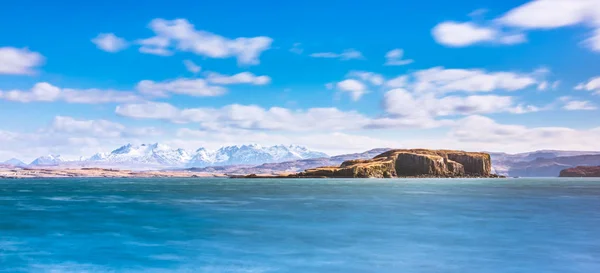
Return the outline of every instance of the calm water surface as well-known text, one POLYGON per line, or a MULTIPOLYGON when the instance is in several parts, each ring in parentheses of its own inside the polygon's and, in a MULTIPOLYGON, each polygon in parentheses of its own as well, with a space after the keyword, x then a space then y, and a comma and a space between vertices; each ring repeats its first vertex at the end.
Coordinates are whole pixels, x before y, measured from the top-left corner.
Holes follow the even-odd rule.
POLYGON ((0 272, 461 272, 594 272, 600 272, 600 180, 596 179, 555 179, 442 180, 436 179, 358 180, 130 179, 68 179, 0 180, 0 272))

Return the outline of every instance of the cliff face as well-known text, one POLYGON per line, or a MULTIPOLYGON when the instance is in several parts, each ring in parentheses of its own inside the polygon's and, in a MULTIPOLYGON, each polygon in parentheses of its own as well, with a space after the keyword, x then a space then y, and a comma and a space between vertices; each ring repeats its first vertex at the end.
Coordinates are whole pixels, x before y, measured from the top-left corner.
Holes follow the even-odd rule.
POLYGON ((407 177, 492 177, 491 172, 491 160, 489 154, 447 150, 437 150, 413 149, 411 150, 391 150, 381 154, 369 160, 352 160, 343 162, 339 167, 325 167, 310 169, 296 175, 299 177, 345 177, 368 178, 407 177))
POLYGON ((562 177, 600 177, 600 166, 580 166, 573 168, 565 169, 561 171, 559 176, 562 177))

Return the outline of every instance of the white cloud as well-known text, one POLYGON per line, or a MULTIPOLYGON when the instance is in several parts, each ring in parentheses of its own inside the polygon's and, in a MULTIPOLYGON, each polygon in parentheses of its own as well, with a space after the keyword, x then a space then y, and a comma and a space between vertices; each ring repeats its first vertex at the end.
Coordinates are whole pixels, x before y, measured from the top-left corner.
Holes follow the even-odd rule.
POLYGON ((515 151, 519 152, 545 149, 580 150, 593 150, 600 149, 600 145, 597 140, 600 136, 600 128, 595 128, 588 130, 577 130, 569 128, 559 127, 543 127, 529 128, 525 126, 500 124, 487 117, 479 116, 469 116, 456 122, 454 127, 448 135, 448 139, 453 139, 454 144, 448 144, 449 146, 454 145, 458 142, 472 150, 503 151, 508 152, 515 151))
POLYGON ((385 95, 383 104, 385 110, 388 114, 420 120, 430 120, 437 117, 448 116, 482 114, 505 112, 512 113, 521 113, 538 111, 538 107, 530 107, 516 104, 513 97, 507 96, 488 95, 478 96, 457 96, 437 97, 433 94, 415 95, 404 89, 399 88, 388 91, 385 95))
POLYGON ((489 92, 497 90, 514 91, 523 89, 534 85, 540 81, 532 75, 528 74, 521 74, 513 72, 490 72, 480 69, 446 69, 442 67, 436 67, 428 69, 421 70, 395 78, 386 82, 386 86, 400 88, 405 88, 420 92, 448 93, 449 92, 489 92))
POLYGON ((572 111, 581 110, 595 110, 598 108, 594 104, 589 101, 570 101, 566 103, 566 104, 563 108, 563 109, 572 111))
POLYGON ((0 50, 0 74, 5 74, 24 75, 31 74, 35 73, 35 68, 43 64, 45 59, 40 53, 30 51, 26 48, 1 47, 0 50))
POLYGON ((209 83, 216 84, 226 85, 235 84, 244 84, 261 85, 265 85, 271 83, 271 78, 267 76, 257 76, 252 73, 248 72, 242 72, 231 76, 227 75, 223 75, 215 72, 211 72, 207 74, 206 79, 209 83))
POLYGON ((128 43, 125 39, 118 37, 112 33, 103 33, 98 35, 98 36, 91 40, 97 47, 97 48, 102 50, 108 52, 114 53, 122 50, 128 47, 128 43))
POLYGON ((386 87, 394 88, 398 88, 407 87, 409 82, 409 76, 407 75, 401 75, 399 76, 386 81, 385 84, 386 87))
POLYGON ((403 59, 404 55, 404 53, 403 49, 393 49, 388 52, 385 56, 386 57, 386 61, 385 65, 390 66, 400 66, 409 64, 415 62, 411 59, 403 59))
POLYGON ((366 85, 359 81, 354 79, 346 79, 336 84, 337 89, 341 91, 350 93, 352 100, 357 101, 361 98, 361 96, 367 93, 367 89, 366 85))
POLYGON ((183 19, 168 20, 162 19, 153 19, 149 25, 150 29, 155 32, 156 36, 138 41, 141 52, 146 53, 160 55, 171 55, 174 50, 186 52, 191 52, 195 54, 212 58, 225 58, 236 57, 239 64, 250 65, 254 65, 259 64, 259 58, 262 53, 271 47, 272 39, 265 36, 260 36, 249 38, 243 37, 231 39, 209 32, 195 29, 194 25, 183 19))
POLYGON ((592 92, 597 95, 600 95, 600 75, 599 77, 595 77, 586 82, 580 83, 574 88, 577 90, 583 90, 592 92))
POLYGON ((291 47, 289 51, 295 54, 301 54, 305 51, 304 50, 301 46, 301 43, 294 43, 292 49, 291 47))
POLYGON ((178 79, 159 82, 148 80, 140 81, 135 88, 141 93, 149 96, 162 97, 168 97, 168 93, 187 95, 200 97, 207 96, 219 96, 224 94, 227 90, 220 86, 215 86, 209 85, 207 81, 203 79, 190 79, 182 78, 178 79))
POLYGON ((113 90, 89 89, 80 89, 60 88, 45 82, 41 82, 34 85, 31 89, 26 91, 16 90, 0 91, 0 99, 11 101, 26 103, 33 102, 45 102, 64 101, 70 103, 92 104, 107 103, 122 103, 140 101, 141 98, 130 92, 117 91, 113 90))
POLYGON ((498 38, 497 43, 507 45, 513 45, 527 42, 527 38, 525 34, 521 33, 509 34, 504 33, 506 34, 501 34, 498 38))
POLYGON ((116 108, 116 113, 122 116, 140 119, 159 119, 179 123, 199 123, 204 130, 221 130, 225 128, 231 128, 253 130, 289 131, 348 130, 358 129, 370 122, 368 118, 356 112, 344 112, 334 108, 313 108, 306 110, 294 110, 278 107, 274 107, 267 109, 254 105, 242 105, 234 104, 225 106, 221 108, 194 108, 180 109, 166 103, 149 102, 142 104, 131 104, 121 105, 116 108))
POLYGON ((347 49, 342 52, 343 53, 326 52, 314 53, 310 54, 310 57, 319 58, 334 58, 346 61, 346 60, 359 59, 364 59, 364 58, 361 52, 354 49, 347 49))
POLYGON ((171 41, 169 38, 158 36, 140 40, 137 42, 141 45, 139 51, 142 53, 163 56, 170 56, 174 54, 169 48, 171 41))
POLYGON ((105 120, 78 120, 74 118, 65 116, 56 116, 52 124, 51 129, 55 132, 67 133, 72 135, 83 134, 90 136, 103 137, 120 137, 122 131, 126 129, 123 125, 105 120))
POLYGON ((178 123, 183 122, 190 122, 190 120, 185 118, 182 111, 175 107, 167 103, 151 102, 147 102, 140 104, 129 104, 121 105, 117 106, 115 112, 119 115, 132 118, 141 119, 154 119, 167 120, 178 123))
POLYGON ((461 23, 459 22, 447 21, 439 24, 433 28, 432 35, 437 42, 444 45, 454 47, 462 47, 484 42, 493 43, 506 44, 511 45, 526 42, 526 37, 522 34, 506 34, 493 27, 488 27, 480 26, 474 23, 468 22, 461 23))
POLYGON ((526 38, 524 34, 519 32, 525 30, 544 30, 577 25, 581 25, 593 28, 593 32, 583 43, 594 51, 600 52, 600 1, 594 0, 533 0, 514 8, 498 18, 486 23, 489 26, 479 26, 470 22, 463 23, 451 22, 444 22, 435 27, 433 31, 434 38, 440 43, 450 46, 461 47, 483 42, 491 42, 503 44, 515 44, 525 42, 526 38), (507 28, 511 31, 517 31, 517 33, 505 33, 501 31, 507 28))
POLYGON ((188 60, 184 60, 183 62, 187 70, 192 73, 196 74, 201 71, 201 67, 193 62, 194 61, 188 60))
POLYGON ((561 103, 563 103, 562 109, 564 109, 570 111, 591 110, 596 110, 597 106, 591 102, 589 101, 572 99, 574 98, 567 96, 562 96, 564 97, 560 97, 557 101, 561 103))
POLYGON ((596 52, 600 52, 600 26, 599 28, 595 30, 593 34, 583 42, 584 44, 592 50, 596 52))
POLYGON ((39 156, 51 154, 61 154, 63 159, 76 160, 82 156, 87 157, 99 152, 108 152, 127 143, 147 143, 162 135, 161 131, 151 127, 133 127, 106 120, 87 120, 64 116, 57 116, 48 125, 33 132, 9 132, 0 130, 0 155, 6 159, 0 157, 0 161, 13 157, 29 162, 39 156))
POLYGON ((595 0, 534 0, 513 9, 505 14, 497 20, 503 24, 508 26, 532 29, 549 29, 573 25, 585 22, 586 20, 597 21, 594 23, 600 23, 600 13, 598 13, 600 7, 600 3, 595 0))
POLYGON ((543 91, 547 89, 548 87, 548 82, 546 81, 542 81, 544 82, 540 82, 538 85, 537 89, 541 91, 543 91))
POLYGON ((161 132, 155 128, 151 127, 127 127, 119 123, 101 119, 99 120, 86 120, 65 116, 56 116, 51 125, 46 131, 46 133, 59 133, 66 134, 72 137, 76 136, 83 137, 108 138, 118 138, 136 136, 155 136, 160 134, 161 132))
POLYGON ((355 78, 365 82, 367 82, 373 85, 378 86, 384 84, 385 80, 385 78, 380 74, 372 72, 364 71, 351 71, 345 76, 348 78, 355 78))
POLYGON ((385 78, 380 74, 372 72, 364 71, 351 71, 346 75, 346 79, 336 83, 328 83, 325 85, 327 89, 334 89, 334 86, 338 91, 349 93, 353 101, 358 101, 364 94, 368 93, 369 86, 374 87, 383 85, 385 82, 385 78))

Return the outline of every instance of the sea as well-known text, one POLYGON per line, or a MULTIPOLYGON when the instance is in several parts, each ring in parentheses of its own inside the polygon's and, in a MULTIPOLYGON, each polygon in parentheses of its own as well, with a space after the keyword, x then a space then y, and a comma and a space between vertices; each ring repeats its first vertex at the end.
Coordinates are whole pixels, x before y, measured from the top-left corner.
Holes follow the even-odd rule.
POLYGON ((240 179, 214 178, 114 179, 71 178, 67 179, 0 179, 0 272, 325 272, 455 272, 459 273, 516 272, 547 273, 600 272, 600 179, 549 178, 531 179, 240 179))

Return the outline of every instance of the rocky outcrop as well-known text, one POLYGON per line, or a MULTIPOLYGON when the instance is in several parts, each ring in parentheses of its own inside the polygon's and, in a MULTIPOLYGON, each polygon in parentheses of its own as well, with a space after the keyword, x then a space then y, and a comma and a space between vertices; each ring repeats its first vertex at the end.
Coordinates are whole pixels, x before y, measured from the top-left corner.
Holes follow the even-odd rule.
POLYGON ((410 149, 412 150, 391 150, 383 153, 369 160, 351 160, 343 162, 339 167, 324 167, 309 169, 305 171, 294 175, 290 175, 290 177, 328 177, 351 178, 379 178, 402 177, 497 177, 491 174, 491 162, 490 155, 485 153, 444 150, 410 149))
POLYGON ((577 166, 579 167, 565 169, 560 172, 559 177, 600 177, 600 166, 577 166))
POLYGON ((398 153, 395 157, 395 168, 398 176, 417 176, 421 175, 444 176, 457 176, 464 175, 464 167, 458 163, 447 158, 437 155, 409 153, 398 153))

